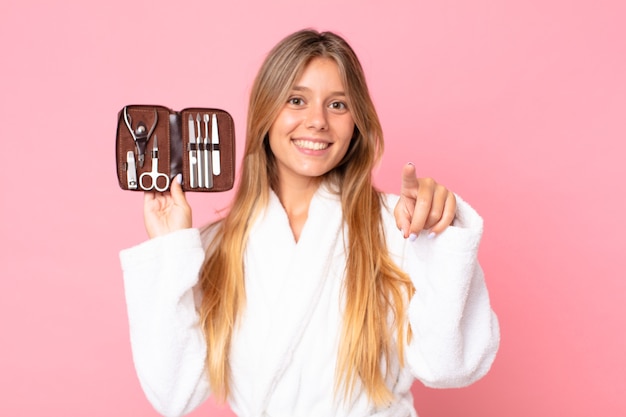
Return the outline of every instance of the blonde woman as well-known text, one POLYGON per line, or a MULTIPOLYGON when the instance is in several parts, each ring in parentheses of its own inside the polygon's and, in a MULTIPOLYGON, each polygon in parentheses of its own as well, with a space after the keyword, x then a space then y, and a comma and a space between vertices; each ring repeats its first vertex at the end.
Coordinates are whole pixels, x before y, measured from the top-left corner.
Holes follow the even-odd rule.
POLYGON ((145 193, 144 219, 150 241, 121 252, 135 366, 142 386, 151 404, 165 416, 178 416, 189 412, 210 395, 228 401, 234 413, 241 417, 352 416, 416 416, 410 389, 415 377, 431 387, 458 387, 470 384, 488 373, 499 344, 498 320, 492 310, 477 256, 483 221, 467 203, 432 179, 417 179, 413 165, 404 166, 400 196, 379 192, 372 184, 372 171, 383 151, 383 135, 358 59, 346 41, 334 33, 303 30, 284 38, 267 56, 252 87, 243 160, 235 199, 224 218, 200 231, 191 227, 191 210, 176 180, 168 193, 145 193))

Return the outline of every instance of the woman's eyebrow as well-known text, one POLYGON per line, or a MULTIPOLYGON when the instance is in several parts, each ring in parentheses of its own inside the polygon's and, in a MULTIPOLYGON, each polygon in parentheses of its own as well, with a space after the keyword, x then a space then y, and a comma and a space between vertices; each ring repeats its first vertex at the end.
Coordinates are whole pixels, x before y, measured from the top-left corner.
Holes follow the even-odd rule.
MULTIPOLYGON (((291 90, 293 91, 297 91, 310 92, 311 90, 310 88, 303 86, 293 86, 291 90)), ((332 96, 343 96, 345 97, 346 95, 344 91, 337 91, 329 93, 332 96)))

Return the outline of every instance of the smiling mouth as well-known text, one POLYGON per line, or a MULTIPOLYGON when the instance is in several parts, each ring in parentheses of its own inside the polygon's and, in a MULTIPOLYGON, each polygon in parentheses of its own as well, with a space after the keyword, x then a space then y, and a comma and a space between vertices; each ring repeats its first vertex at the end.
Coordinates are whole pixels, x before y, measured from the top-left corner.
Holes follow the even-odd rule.
POLYGON ((329 147, 330 145, 329 143, 306 140, 293 140, 293 143, 298 147, 303 149, 314 150, 323 150, 329 147))

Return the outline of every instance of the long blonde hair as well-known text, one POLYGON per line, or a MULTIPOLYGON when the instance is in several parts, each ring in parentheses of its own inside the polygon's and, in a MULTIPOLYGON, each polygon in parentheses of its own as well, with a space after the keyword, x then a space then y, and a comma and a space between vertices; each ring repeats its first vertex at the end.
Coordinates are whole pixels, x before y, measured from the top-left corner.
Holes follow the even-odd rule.
POLYGON ((404 343, 409 336, 405 317, 407 300, 414 290, 408 277, 394 264, 388 253, 382 225, 382 196, 373 186, 372 172, 383 151, 382 129, 368 90, 362 68, 352 48, 339 36, 333 33, 302 30, 287 37, 274 47, 262 65, 253 85, 249 105, 245 148, 238 187, 230 211, 215 227, 215 237, 209 245, 200 278, 203 297, 200 314, 207 345, 206 365, 213 393, 223 401, 229 394, 230 378, 229 358, 230 346, 237 321, 245 305, 243 257, 250 228, 260 212, 268 203, 270 188, 277 185, 275 161, 267 140, 270 127, 287 100, 290 90, 310 60, 316 57, 332 58, 339 67, 355 124, 354 135, 345 157, 334 169, 325 175, 325 180, 338 186, 344 217, 348 232, 347 261, 345 275, 345 307, 337 367, 336 392, 343 392, 344 398, 350 397, 359 382, 374 405, 384 405, 392 401, 392 394, 386 385, 382 369, 389 369, 389 360, 395 352, 402 364, 404 343))

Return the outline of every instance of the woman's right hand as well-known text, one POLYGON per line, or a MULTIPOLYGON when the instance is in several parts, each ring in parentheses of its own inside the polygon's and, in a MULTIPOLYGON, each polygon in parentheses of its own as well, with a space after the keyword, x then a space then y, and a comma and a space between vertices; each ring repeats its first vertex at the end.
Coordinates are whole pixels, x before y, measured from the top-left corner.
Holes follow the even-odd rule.
POLYGON ((171 181, 170 192, 144 192, 144 221, 146 230, 150 238, 161 236, 165 234, 192 227, 192 217, 191 208, 186 199, 180 183, 180 174, 171 181))

